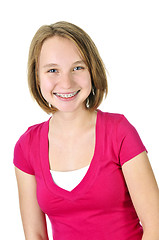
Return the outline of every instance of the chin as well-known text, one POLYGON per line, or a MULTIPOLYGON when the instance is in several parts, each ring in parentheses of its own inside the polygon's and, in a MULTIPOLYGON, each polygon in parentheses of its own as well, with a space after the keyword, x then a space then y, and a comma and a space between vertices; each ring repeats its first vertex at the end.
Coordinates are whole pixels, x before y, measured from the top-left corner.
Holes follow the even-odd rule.
POLYGON ((81 106, 77 106, 73 105, 74 106, 58 106, 60 107, 56 106, 56 108, 57 108, 59 112, 68 113, 78 112, 79 111, 86 110, 86 109, 85 105, 81 106))

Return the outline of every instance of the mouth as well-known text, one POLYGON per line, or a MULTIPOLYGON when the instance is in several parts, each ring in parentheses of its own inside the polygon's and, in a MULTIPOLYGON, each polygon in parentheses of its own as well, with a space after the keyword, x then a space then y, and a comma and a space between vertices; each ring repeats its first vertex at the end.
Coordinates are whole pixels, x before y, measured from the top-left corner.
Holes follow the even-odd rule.
POLYGON ((64 99, 70 99, 76 96, 80 91, 79 89, 78 91, 69 93, 52 93, 56 96, 64 99))

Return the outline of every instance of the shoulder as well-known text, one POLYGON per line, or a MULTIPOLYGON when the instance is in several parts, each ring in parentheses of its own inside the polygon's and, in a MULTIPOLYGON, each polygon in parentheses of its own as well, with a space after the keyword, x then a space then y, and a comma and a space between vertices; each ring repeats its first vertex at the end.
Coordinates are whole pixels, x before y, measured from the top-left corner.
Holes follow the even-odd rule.
POLYGON ((132 132, 136 134, 136 130, 135 128, 128 120, 123 114, 117 113, 103 112, 99 110, 100 119, 101 123, 100 126, 106 130, 106 132, 112 134, 112 137, 118 138, 117 139, 121 137, 122 138, 127 135, 127 134, 132 132))
POLYGON ((113 145, 114 151, 118 157, 118 159, 121 165, 122 165, 127 161, 133 158, 139 154, 144 151, 147 151, 144 145, 143 144, 141 139, 136 129, 127 119, 123 114, 110 113, 106 113, 100 112, 101 115, 105 122, 103 129, 101 126, 101 130, 102 132, 104 128, 105 130, 105 134, 109 140, 113 145))
POLYGON ((33 125, 29 127, 28 128, 20 137, 17 142, 18 145, 21 145, 21 148, 23 145, 23 147, 28 145, 32 143, 33 142, 34 142, 39 139, 39 137, 41 130, 42 129, 48 126, 49 122, 49 120, 47 120, 47 121, 33 125))
POLYGON ((36 155, 38 151, 38 147, 40 143, 40 136, 45 132, 46 132, 49 125, 49 121, 45 121, 47 122, 40 123, 29 127, 26 132, 23 133, 15 145, 14 150, 14 155, 13 162, 16 167, 25 172, 34 175, 35 171, 36 161, 36 155))
POLYGON ((122 122, 127 121, 127 120, 123 114, 117 113, 103 112, 100 110, 98 111, 100 116, 101 116, 102 121, 103 121, 108 125, 113 125, 111 126, 117 125, 122 122))

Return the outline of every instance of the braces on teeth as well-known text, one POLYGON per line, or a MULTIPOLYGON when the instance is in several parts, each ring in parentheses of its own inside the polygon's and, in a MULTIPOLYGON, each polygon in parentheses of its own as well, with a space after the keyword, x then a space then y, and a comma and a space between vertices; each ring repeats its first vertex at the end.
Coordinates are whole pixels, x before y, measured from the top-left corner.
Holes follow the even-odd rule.
POLYGON ((72 97, 76 95, 78 91, 76 92, 75 92, 71 94, 60 94, 56 93, 56 95, 61 97, 66 98, 72 97))

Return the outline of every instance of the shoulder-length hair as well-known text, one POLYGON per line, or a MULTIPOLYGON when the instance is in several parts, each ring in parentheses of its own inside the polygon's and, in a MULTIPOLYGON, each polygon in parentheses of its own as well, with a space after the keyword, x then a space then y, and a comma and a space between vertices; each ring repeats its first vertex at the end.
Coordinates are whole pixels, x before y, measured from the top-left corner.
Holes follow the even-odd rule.
POLYGON ((94 43, 88 34, 83 30, 77 26, 71 23, 62 21, 49 25, 45 25, 39 28, 32 40, 30 47, 28 61, 28 83, 30 92, 33 97, 44 111, 49 114, 58 110, 53 106, 49 106, 48 102, 44 98, 42 95, 38 78, 38 62, 42 46, 45 40, 54 36, 57 36, 69 39, 75 43, 87 66, 91 77, 92 85, 92 89, 93 89, 88 97, 85 102, 85 105, 88 110, 96 110, 102 101, 105 95, 106 98, 108 90, 106 71, 104 64, 94 43))

